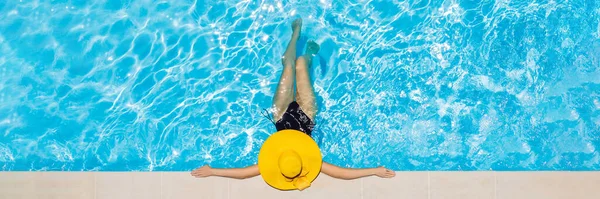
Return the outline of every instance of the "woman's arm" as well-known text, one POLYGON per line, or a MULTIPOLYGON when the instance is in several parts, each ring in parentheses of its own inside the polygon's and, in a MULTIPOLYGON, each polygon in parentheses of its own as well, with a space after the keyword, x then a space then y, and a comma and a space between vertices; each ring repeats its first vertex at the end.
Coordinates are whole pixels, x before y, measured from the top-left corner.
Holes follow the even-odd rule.
POLYGON ((359 169, 343 168, 324 162, 323 162, 322 166, 321 171, 329 176, 336 178, 348 180, 375 175, 384 178, 390 178, 395 176, 395 172, 386 168, 382 167, 375 168, 359 169))
POLYGON ((203 177, 216 176, 232 178, 239 179, 244 179, 253 177, 259 175, 259 170, 257 165, 253 165, 248 167, 243 168, 223 169, 219 169, 211 168, 210 166, 206 165, 205 166, 198 168, 191 172, 191 175, 195 177, 203 177))

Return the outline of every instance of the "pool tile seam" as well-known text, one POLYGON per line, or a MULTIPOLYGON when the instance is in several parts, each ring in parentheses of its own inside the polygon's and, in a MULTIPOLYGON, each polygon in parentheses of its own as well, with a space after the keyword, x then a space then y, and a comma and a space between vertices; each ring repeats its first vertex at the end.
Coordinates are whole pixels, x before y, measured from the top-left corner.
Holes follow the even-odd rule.
POLYGON ((497 175, 498 173, 495 171, 493 171, 494 177, 494 198, 496 199, 498 198, 497 193, 498 193, 497 190, 497 180, 498 182, 497 175))
POLYGON ((230 183, 231 185, 231 179, 227 178, 227 198, 229 199, 231 198, 230 194, 231 192, 231 188, 230 183))
POLYGON ((231 197, 231 189, 232 183, 230 182, 234 179, 225 178, 227 179, 227 198, 230 199, 231 197))
POLYGON ((428 199, 431 199, 431 188, 430 184, 431 186, 430 179, 430 173, 432 172, 428 171, 427 173, 428 175, 427 174, 428 181, 427 179, 428 185, 428 189, 427 187, 428 193, 428 199))
POLYGON ((364 199, 364 179, 362 178, 360 179, 361 183, 361 192, 360 190, 361 194, 361 199, 364 199))
POLYGON ((163 189, 163 176, 164 172, 160 172, 160 198, 162 199, 164 198, 163 189))
POLYGON ((94 199, 97 199, 97 173, 93 173, 94 179, 93 177, 94 183, 94 199))

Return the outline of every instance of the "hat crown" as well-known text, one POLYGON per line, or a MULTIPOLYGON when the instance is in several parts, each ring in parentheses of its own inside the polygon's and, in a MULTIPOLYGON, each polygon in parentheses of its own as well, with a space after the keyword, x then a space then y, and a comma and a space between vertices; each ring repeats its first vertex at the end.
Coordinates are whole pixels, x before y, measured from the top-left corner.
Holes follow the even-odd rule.
POLYGON ((283 152, 282 152, 279 157, 279 167, 282 175, 289 179, 294 178, 299 175, 302 171, 302 160, 299 154, 292 150, 287 150, 283 152))
POLYGON ((265 141, 261 147, 258 157, 258 166, 260 174, 266 183, 275 188, 281 190, 293 190, 291 189, 302 190, 308 188, 312 182, 318 175, 322 165, 322 157, 317 143, 308 135, 300 131, 287 129, 279 131, 270 136, 265 141))

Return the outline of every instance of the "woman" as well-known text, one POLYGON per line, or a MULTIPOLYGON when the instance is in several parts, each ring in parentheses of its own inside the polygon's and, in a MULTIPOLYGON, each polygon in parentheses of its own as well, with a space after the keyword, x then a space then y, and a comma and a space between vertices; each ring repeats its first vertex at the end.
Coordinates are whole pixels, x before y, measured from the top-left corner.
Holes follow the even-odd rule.
POLYGON ((224 169, 218 169, 212 168, 207 165, 190 172, 193 176, 198 177, 219 176, 239 179, 243 179, 261 175, 270 186, 283 190, 297 189, 301 190, 309 186, 311 181, 321 172, 332 177, 346 180, 359 178, 374 175, 384 178, 390 178, 395 176, 395 172, 383 167, 363 169, 342 168, 322 161, 317 145, 310 137, 315 124, 314 119, 317 112, 314 92, 309 77, 309 66, 311 66, 312 56, 318 52, 320 47, 313 41, 309 41, 304 55, 296 59, 296 43, 300 36, 302 20, 297 18, 292 24, 293 34, 282 59, 282 63, 284 67, 273 101, 273 116, 276 121, 275 125, 278 131, 267 139, 261 148, 258 164, 244 168, 224 169), (296 98, 294 101, 294 78, 296 82, 296 98), (287 146, 286 150, 280 149, 287 146))

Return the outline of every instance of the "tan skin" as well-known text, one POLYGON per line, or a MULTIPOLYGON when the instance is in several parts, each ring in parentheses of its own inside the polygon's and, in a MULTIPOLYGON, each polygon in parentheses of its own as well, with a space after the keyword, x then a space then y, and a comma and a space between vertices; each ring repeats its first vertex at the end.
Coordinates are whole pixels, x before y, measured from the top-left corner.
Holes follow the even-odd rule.
MULTIPOLYGON (((316 53, 319 49, 318 45, 312 41, 308 41, 306 53, 297 59, 295 58, 296 52, 296 42, 300 36, 300 32, 302 24, 302 19, 297 19, 292 23, 293 34, 282 60, 284 68, 274 97, 273 104, 274 111, 273 115, 276 120, 280 119, 288 106, 294 99, 294 80, 296 84, 296 101, 311 120, 315 117, 317 110, 315 101, 315 97, 308 70, 312 60, 312 55, 316 53)), ((329 176, 340 179, 348 180, 375 175, 382 178, 391 178, 395 176, 395 172, 383 167, 361 169, 343 168, 324 162, 321 167, 321 172, 329 176)), ((257 165, 253 165, 245 168, 217 169, 206 165, 192 171, 191 175, 195 177, 203 177, 216 176, 240 179, 244 179, 254 177, 260 175, 260 173, 257 165)))

